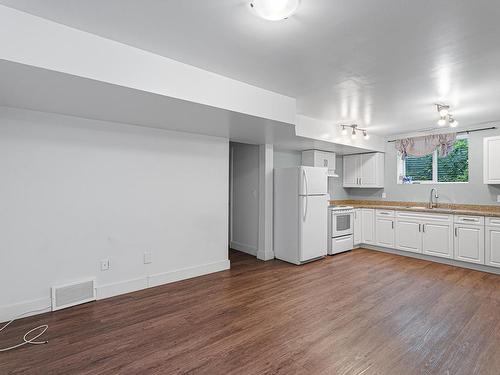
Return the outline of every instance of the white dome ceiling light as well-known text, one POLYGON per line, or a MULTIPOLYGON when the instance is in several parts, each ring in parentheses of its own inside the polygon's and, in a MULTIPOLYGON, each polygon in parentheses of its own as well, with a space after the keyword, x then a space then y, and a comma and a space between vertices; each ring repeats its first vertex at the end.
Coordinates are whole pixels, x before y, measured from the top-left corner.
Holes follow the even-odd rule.
POLYGON ((251 0, 250 5, 251 9, 260 17, 267 20, 273 21, 277 21, 286 19, 290 17, 297 9, 300 3, 300 0, 251 0))

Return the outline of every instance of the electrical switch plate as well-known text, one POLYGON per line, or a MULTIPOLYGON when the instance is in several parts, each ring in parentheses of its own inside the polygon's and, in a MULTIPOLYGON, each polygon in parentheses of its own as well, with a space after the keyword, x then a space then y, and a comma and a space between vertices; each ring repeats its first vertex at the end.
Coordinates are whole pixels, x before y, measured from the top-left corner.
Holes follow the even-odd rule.
POLYGON ((497 195, 497 202, 500 203, 500 195, 497 195))
POLYGON ((100 261, 101 271, 105 271, 109 270, 110 266, 110 264, 109 259, 104 259, 100 261))
POLYGON ((387 198, 387 195, 384 191, 382 194, 382 198, 384 199, 387 198))

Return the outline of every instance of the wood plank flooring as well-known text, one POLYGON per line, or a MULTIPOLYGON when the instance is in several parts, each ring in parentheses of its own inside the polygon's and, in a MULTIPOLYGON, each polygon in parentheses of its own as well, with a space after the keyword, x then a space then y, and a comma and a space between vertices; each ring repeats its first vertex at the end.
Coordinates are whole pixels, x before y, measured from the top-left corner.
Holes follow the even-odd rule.
POLYGON ((0 336, 0 347, 14 344, 29 328, 48 322, 48 345, 28 346, 12 352, 0 353, 0 374, 359 374, 405 374, 496 374, 500 374, 500 276, 389 254, 360 249, 299 267, 278 261, 262 262, 239 252, 231 252, 232 270, 154 288, 18 321, 0 336))

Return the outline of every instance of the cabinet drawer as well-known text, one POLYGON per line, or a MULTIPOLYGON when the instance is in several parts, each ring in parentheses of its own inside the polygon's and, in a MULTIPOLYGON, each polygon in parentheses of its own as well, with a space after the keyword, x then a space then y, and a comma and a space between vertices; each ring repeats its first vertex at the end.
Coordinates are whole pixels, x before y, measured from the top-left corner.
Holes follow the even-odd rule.
POLYGON ((395 215, 395 211, 393 210, 382 210, 378 209, 376 210, 376 214, 377 216, 388 217, 394 217, 395 215))
POLYGON ((482 216, 459 215, 458 215, 454 215, 454 222, 457 224, 478 225, 484 225, 485 218, 482 216))
POLYGON ((496 227, 500 227, 500 217, 490 217, 486 218, 486 225, 496 227))

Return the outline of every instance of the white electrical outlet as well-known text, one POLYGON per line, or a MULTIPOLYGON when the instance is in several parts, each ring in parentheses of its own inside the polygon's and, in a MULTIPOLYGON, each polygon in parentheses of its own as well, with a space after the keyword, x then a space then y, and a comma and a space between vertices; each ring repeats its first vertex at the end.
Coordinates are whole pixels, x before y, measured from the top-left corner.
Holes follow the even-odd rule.
POLYGON ((497 202, 500 203, 500 195, 497 195, 497 202))
POLYGON ((384 191, 382 194, 382 198, 384 199, 387 198, 387 195, 384 191))
POLYGON ((109 270, 110 266, 110 264, 109 259, 104 259, 100 261, 100 263, 101 271, 105 271, 109 270))
POLYGON ((152 263, 152 257, 151 252, 145 252, 144 254, 143 261, 144 259, 144 264, 148 264, 152 263))

